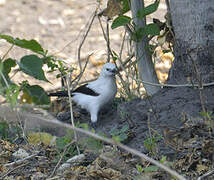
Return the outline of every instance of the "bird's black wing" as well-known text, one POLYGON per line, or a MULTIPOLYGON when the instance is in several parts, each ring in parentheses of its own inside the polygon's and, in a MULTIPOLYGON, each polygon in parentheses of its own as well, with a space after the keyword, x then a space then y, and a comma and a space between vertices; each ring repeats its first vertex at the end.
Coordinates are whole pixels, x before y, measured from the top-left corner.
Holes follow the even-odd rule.
POLYGON ((99 93, 95 92, 94 90, 89 88, 89 87, 86 86, 89 84, 84 84, 86 85, 83 85, 74 90, 72 93, 81 93, 87 95, 95 96, 99 96, 99 93))
POLYGON ((66 91, 60 91, 53 93, 49 93, 48 96, 53 96, 64 97, 68 97, 68 92, 66 91))
MULTIPOLYGON (((81 93, 87 95, 95 96, 99 96, 99 93, 98 93, 91 89, 86 86, 89 84, 84 84, 86 85, 83 85, 79 87, 78 88, 71 92, 71 97, 72 95, 72 93, 81 93)), ((49 96, 53 96, 64 97, 68 97, 68 92, 66 91, 59 91, 55 93, 51 93, 47 95, 49 96)))

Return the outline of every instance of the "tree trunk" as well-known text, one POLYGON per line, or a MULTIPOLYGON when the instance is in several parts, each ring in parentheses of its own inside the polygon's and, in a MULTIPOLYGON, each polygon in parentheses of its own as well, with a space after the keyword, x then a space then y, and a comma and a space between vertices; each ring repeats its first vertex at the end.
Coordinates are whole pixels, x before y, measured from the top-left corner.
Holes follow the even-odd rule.
POLYGON ((192 82, 197 83, 200 79, 204 82, 214 82, 214 0, 170 0, 170 9, 173 27, 175 35, 175 43, 174 48, 175 56, 175 60, 169 76, 169 81, 174 83, 183 84, 188 82, 192 82))
MULTIPOLYGON (((148 45, 148 41, 147 38, 143 38, 142 41, 138 42, 135 42, 135 55, 138 62, 138 65, 139 75, 142 80, 147 81, 153 83, 159 83, 157 77, 152 60, 152 58, 150 54, 146 48, 144 48, 148 45)), ((146 24, 145 18, 144 20, 137 18, 136 19, 138 10, 143 8, 144 7, 143 0, 132 0, 131 3, 131 9, 133 20, 137 28, 138 27, 144 27, 146 24)), ((160 88, 160 87, 148 85, 149 84, 144 84, 144 88, 145 88, 148 95, 152 95, 156 93, 160 88)))

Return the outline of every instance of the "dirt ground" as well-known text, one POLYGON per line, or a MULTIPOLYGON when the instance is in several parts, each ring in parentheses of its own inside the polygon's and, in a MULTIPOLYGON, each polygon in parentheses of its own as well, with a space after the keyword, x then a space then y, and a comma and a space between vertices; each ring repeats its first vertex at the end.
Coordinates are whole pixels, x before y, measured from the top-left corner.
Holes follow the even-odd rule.
MULTIPOLYGON (((127 124, 129 125, 129 137, 125 144, 144 153, 149 153, 144 143, 146 139, 151 138, 151 134, 157 136, 162 135, 162 138, 158 142, 157 150, 159 159, 162 155, 166 155, 171 160, 177 160, 181 163, 174 167, 182 173, 189 171, 196 171, 197 165, 201 163, 201 159, 205 159, 210 162, 209 170, 214 167, 213 161, 214 161, 213 151, 205 151, 207 143, 214 139, 213 132, 209 133, 207 126, 208 122, 204 122, 205 117, 198 113, 202 111, 202 107, 198 89, 188 88, 163 88, 154 96, 143 99, 135 99, 127 102, 116 99, 113 105, 108 107, 100 113, 97 130, 95 131, 104 133, 110 137, 109 131, 114 128, 120 128, 127 124), (195 155, 196 152, 199 152, 197 161, 189 160, 189 166, 179 160, 190 156, 189 154, 195 155), (184 166, 188 168, 181 168, 184 166)), ((77 48, 81 38, 80 34, 84 30, 89 18, 95 10, 96 5, 95 1, 61 0, 37 0, 33 1, 25 0, 9 0, 0 7, 1 14, 0 19, 1 24, 0 31, 3 34, 9 34, 18 37, 28 39, 35 38, 47 49, 52 53, 59 52, 58 56, 70 63, 77 63, 77 48)), ((87 42, 84 46, 82 52, 83 59, 92 52, 95 52, 97 62, 106 58, 106 45, 102 35, 101 29, 99 27, 98 20, 96 20, 88 37, 87 42)), ((203 92, 204 102, 207 111, 214 112, 214 87, 206 87, 201 91, 203 92)), ((121 42, 121 34, 120 29, 111 33, 112 48, 118 50, 121 42)), ((60 88, 60 81, 53 85, 49 84, 44 84, 39 81, 34 81, 34 83, 39 83, 47 90, 52 90, 60 88)), ((24 52, 20 48, 10 52, 9 56, 18 58, 22 56, 24 52)), ((90 118, 87 113, 80 114, 78 121, 83 122, 89 122, 90 118)), ((3 41, 0 41, 0 56, 4 54, 8 47, 3 41)), ((61 121, 68 122, 69 114, 64 114, 58 117, 61 121)), ((159 16, 163 19, 164 13, 164 6, 161 6, 161 12, 159 16)), ((50 131, 54 135, 62 134, 55 129, 50 131)), ((23 74, 20 74, 17 79, 23 78, 23 74)), ((55 77, 48 76, 48 79, 53 80, 55 77)), ((93 74, 87 77, 93 78, 93 74)), ((80 111, 77 107, 76 112, 80 111)), ((93 67, 92 64, 88 67, 93 67)))

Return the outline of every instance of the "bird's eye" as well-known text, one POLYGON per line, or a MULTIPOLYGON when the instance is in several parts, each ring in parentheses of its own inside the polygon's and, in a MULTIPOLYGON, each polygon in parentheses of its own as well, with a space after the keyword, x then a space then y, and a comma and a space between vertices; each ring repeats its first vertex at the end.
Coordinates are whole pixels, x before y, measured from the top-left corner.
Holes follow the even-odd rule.
POLYGON ((110 69, 108 68, 105 69, 108 71, 110 71, 110 69))

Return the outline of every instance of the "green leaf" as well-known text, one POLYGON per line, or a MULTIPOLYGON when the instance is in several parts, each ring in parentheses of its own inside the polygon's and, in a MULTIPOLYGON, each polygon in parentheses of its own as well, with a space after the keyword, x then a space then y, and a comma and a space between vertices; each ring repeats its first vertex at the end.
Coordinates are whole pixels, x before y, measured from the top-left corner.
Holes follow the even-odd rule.
POLYGON ((20 62, 19 65, 21 70, 25 73, 39 80, 43 80, 44 81, 49 82, 46 78, 44 74, 44 72, 42 68, 43 64, 43 60, 37 56, 35 55, 29 55, 22 57, 20 62))
POLYGON ((121 132, 125 132, 129 129, 129 125, 127 124, 126 124, 122 127, 121 132))
POLYGON ((149 35, 153 36, 158 35, 160 34, 160 30, 158 25, 154 23, 150 23, 152 24, 148 24, 144 27, 143 28, 142 33, 144 36, 149 35))
POLYGON ((123 14, 129 11, 130 10, 130 6, 128 5, 130 5, 129 0, 122 0, 122 6, 123 6, 122 10, 122 14, 123 14))
POLYGON ((160 163, 164 163, 166 160, 166 156, 162 156, 161 160, 160 158, 160 163))
POLYGON ((9 130, 9 126, 7 122, 0 122, 0 138, 3 139, 7 139, 8 137, 9 130))
POLYGON ((145 17, 147 15, 151 14, 156 11, 159 5, 160 0, 156 0, 154 3, 144 8, 143 8, 137 12, 137 17, 141 19, 145 17))
POLYGON ((112 23, 112 24, 111 28, 114 29, 118 27, 123 26, 127 24, 131 21, 131 18, 127 16, 121 15, 122 16, 118 16, 112 23))
POLYGON ((152 55, 154 52, 157 46, 158 45, 153 45, 149 44, 145 46, 145 49, 152 55))
POLYGON ((11 70, 11 68, 16 66, 16 61, 10 58, 6 59, 3 63, 3 70, 5 74, 9 74, 11 70))
POLYGON ((88 124, 86 123, 81 123, 77 125, 77 127, 82 128, 85 130, 89 130, 88 124))
POLYGON ((161 45, 163 45, 166 41, 166 35, 162 35, 164 36, 159 36, 157 39, 158 43, 161 45))
POLYGON ((169 49, 167 50, 162 50, 164 54, 167 53, 171 52, 173 51, 169 49))
POLYGON ((50 102, 50 100, 48 96, 42 87, 38 86, 39 85, 34 85, 30 86, 29 83, 27 86, 26 84, 24 88, 23 86, 23 90, 24 94, 27 93, 29 98, 30 97, 33 99, 31 99, 33 103, 41 105, 39 104, 49 104, 50 102))
POLYGON ((45 54, 45 52, 41 45, 35 40, 28 40, 16 38, 11 37, 13 36, 5 35, 1 35, 0 33, 0 39, 4 39, 5 40, 11 44, 15 45, 22 48, 28 49, 34 52, 41 54, 45 54))
POLYGON ((71 140, 67 140, 69 139, 65 136, 61 137, 60 137, 56 139, 56 145, 59 150, 63 150, 65 147, 70 141, 71 140))
POLYGON ((150 172, 157 172, 158 171, 158 167, 156 166, 151 165, 151 166, 148 167, 144 169, 144 171, 145 173, 150 172))
POLYGON ((102 150, 103 145, 102 142, 93 138, 85 138, 85 145, 87 149, 93 151, 98 152, 101 148, 102 150))
POLYGON ((112 139, 117 142, 120 142, 120 140, 119 136, 113 136, 112 139))
POLYGON ((141 173, 143 172, 143 169, 141 165, 137 164, 136 167, 138 172, 141 173))
MULTIPOLYGON (((10 79, 9 76, 10 71, 11 73, 11 68, 16 66, 16 61, 10 58, 9 58, 4 61, 2 62, 4 63, 0 62, 0 70, 4 76, 4 77, 8 84, 13 84, 10 79)), ((4 79, 3 80, 2 76, 0 76, 0 82, 3 87, 7 87, 6 86, 4 79)))
POLYGON ((118 136, 120 141, 121 142, 122 142, 128 138, 127 134, 126 133, 122 133, 118 136))
POLYGON ((138 29, 135 34, 134 33, 132 37, 133 39, 134 40, 139 42, 143 37, 144 37, 148 35, 149 35, 153 36, 158 35, 160 34, 160 30, 157 24, 153 23, 149 24, 148 24, 144 27, 138 29))
POLYGON ((116 128, 114 128, 110 130, 110 134, 111 136, 115 136, 120 134, 120 130, 116 128))

